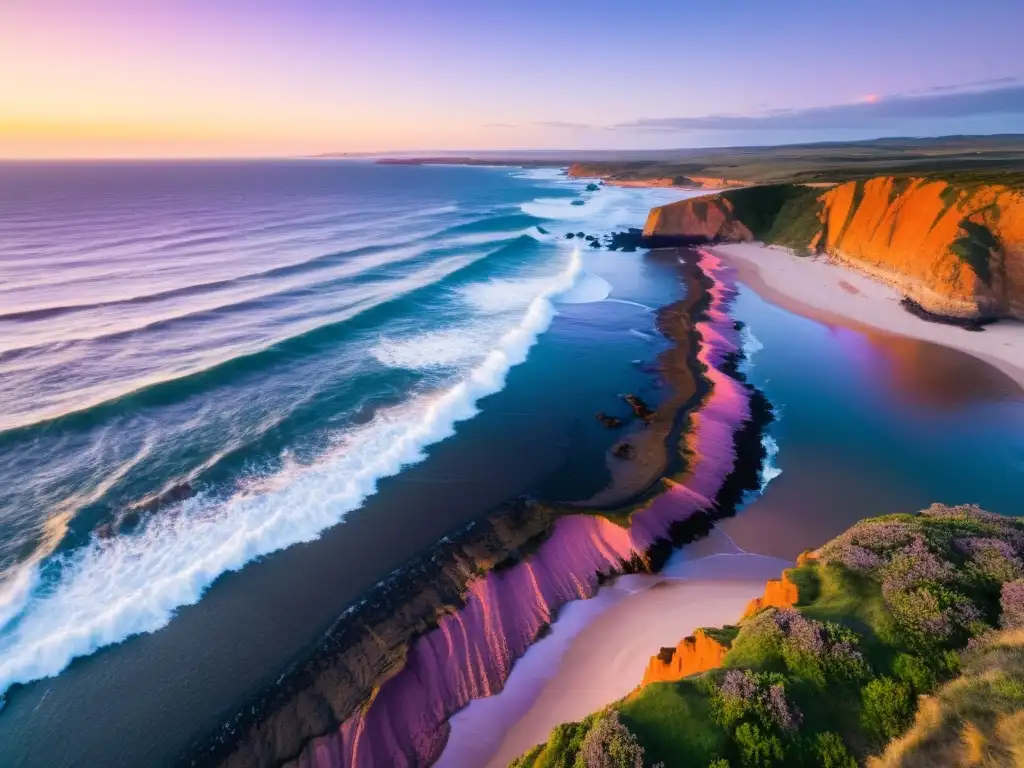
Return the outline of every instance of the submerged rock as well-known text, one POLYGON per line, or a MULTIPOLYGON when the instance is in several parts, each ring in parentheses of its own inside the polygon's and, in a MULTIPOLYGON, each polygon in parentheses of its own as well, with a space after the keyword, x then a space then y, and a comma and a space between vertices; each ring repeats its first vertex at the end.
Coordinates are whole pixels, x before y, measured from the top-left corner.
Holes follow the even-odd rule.
POLYGON ((623 442, 615 446, 612 451, 613 456, 619 459, 626 460, 632 460, 636 454, 636 449, 631 443, 623 442))
POLYGON ((576 199, 571 202, 571 205, 576 206, 580 206, 585 205, 585 201, 580 199, 576 199))
POLYGON ((594 248, 600 248, 602 247, 600 241, 596 239, 594 239, 589 243, 589 247, 594 248))
POLYGON ((586 191, 594 192, 592 191, 598 191, 600 188, 597 184, 593 183, 589 183, 586 187, 586 191))
POLYGON ((640 397, 633 394, 627 394, 623 398, 632 408, 636 416, 646 423, 650 423, 653 418, 655 411, 648 406, 640 397))
POLYGON ((596 419, 604 426, 609 429, 615 429, 620 428, 623 424, 622 420, 617 417, 608 415, 603 412, 598 412, 596 415, 596 419))

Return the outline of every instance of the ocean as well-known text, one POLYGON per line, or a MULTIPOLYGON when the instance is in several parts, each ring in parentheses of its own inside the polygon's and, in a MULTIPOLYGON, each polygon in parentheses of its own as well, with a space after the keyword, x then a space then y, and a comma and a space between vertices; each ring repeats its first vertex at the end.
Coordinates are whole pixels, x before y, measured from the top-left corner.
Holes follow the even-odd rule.
MULTIPOLYGON (((316 639, 359 593, 433 541, 503 500, 527 491, 565 499, 584 498, 609 481, 603 458, 614 437, 593 418, 595 410, 623 408, 619 394, 654 386, 647 367, 663 347, 651 310, 680 296, 669 266, 642 263, 642 254, 599 251, 566 232, 600 235, 642 224, 650 207, 684 196, 678 190, 587 189, 557 169, 384 166, 346 161, 12 164, 0 167, 0 462, 6 481, 0 489, 0 691, 57 675, 70 696, 103 708, 114 689, 135 700, 136 715, 120 738, 136 741, 149 715, 167 710, 157 691, 169 675, 184 677, 200 704, 183 694, 179 706, 197 717, 197 731, 212 726, 316 639), (530 355, 531 363, 489 419, 473 419, 530 355), (207 607, 202 599, 214 581, 256 560, 264 566, 218 582, 207 607), (386 479, 394 490, 368 504, 386 479)), ((87 723, 47 725, 46 682, 10 692, 0 728, 28 719, 29 742, 59 728, 79 750, 94 734, 87 723)), ((160 745, 146 759, 166 758, 160 745)))

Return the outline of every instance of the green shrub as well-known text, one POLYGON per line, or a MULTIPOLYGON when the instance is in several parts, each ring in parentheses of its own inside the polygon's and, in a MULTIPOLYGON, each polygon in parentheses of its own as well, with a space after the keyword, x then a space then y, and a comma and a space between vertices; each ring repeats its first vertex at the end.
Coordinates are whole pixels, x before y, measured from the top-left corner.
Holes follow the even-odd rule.
POLYGON ((902 733, 911 723, 914 713, 914 702, 910 686, 888 677, 883 676, 870 681, 862 690, 862 724, 870 736, 880 745, 886 743, 902 733))
POLYGON ((909 685, 915 694, 929 693, 934 687, 936 682, 934 673, 927 663, 920 657, 905 653, 900 653, 893 660, 893 673, 898 680, 909 685))
POLYGON ((985 225, 972 222, 966 218, 959 223, 964 234, 953 243, 950 249, 966 264, 971 268, 980 280, 987 284, 991 284, 992 275, 990 266, 991 250, 997 248, 999 244, 997 239, 991 231, 985 225))
POLYGON ((785 753, 780 739, 769 731, 764 731, 755 724, 751 723, 743 723, 736 728, 734 739, 740 754, 742 765, 751 768, 758 768, 779 765, 783 764, 785 753))
POLYGON ((825 732, 817 734, 813 739, 811 750, 811 760, 812 764, 821 768, 857 768, 857 763, 847 749, 845 744, 840 736, 833 732, 825 732))

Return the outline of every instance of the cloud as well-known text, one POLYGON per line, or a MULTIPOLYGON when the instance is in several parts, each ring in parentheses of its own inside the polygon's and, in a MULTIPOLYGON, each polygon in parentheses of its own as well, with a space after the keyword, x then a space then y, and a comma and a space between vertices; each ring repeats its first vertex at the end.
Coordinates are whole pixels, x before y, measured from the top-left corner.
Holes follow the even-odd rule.
POLYGON ((751 114, 724 114, 687 117, 643 119, 616 124, 616 129, 661 132, 703 130, 730 131, 753 130, 815 130, 872 128, 888 123, 912 120, 935 120, 986 115, 1020 115, 1024 126, 1024 82, 1019 78, 999 78, 991 80, 934 88, 926 92, 866 96, 856 102, 809 108, 773 110, 751 114))
POLYGON ((583 130, 601 130, 605 127, 591 124, 574 122, 554 121, 541 121, 533 124, 541 127, 552 128, 564 130, 572 130, 576 131, 583 130))

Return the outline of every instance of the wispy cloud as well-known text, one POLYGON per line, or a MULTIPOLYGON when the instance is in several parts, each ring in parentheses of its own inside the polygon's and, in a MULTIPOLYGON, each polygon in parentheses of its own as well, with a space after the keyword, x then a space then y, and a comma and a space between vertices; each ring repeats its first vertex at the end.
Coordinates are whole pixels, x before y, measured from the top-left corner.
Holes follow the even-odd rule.
POLYGON ((670 132, 700 130, 735 131, 741 130, 842 129, 869 128, 891 122, 921 119, 944 119, 986 115, 1020 115, 1024 120, 1024 83, 1020 78, 1009 77, 933 88, 925 92, 913 92, 885 95, 869 94, 854 102, 801 109, 777 109, 749 114, 719 114, 670 118, 641 119, 617 124, 615 129, 670 132))
POLYGON ((598 130, 604 130, 605 126, 576 122, 554 121, 542 121, 533 124, 537 126, 565 130, 579 131, 598 130))

